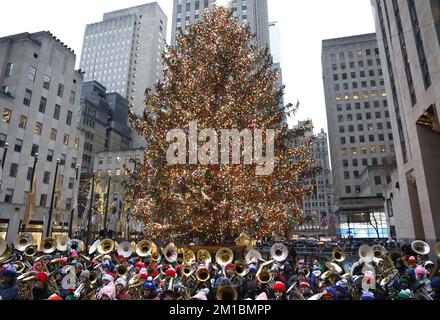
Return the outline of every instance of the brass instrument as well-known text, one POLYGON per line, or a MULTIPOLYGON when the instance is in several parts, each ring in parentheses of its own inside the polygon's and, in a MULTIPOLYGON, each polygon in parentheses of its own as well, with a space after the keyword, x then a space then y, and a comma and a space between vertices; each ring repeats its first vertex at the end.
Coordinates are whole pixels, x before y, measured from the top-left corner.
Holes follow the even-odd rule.
POLYGON ((195 271, 191 265, 185 265, 183 269, 183 275, 187 278, 191 277, 195 272, 195 271))
POLYGON ((253 259, 254 257, 257 261, 264 261, 260 252, 256 250, 252 249, 253 250, 250 250, 246 253, 245 260, 248 265, 252 263, 251 262, 253 259))
POLYGON ((160 272, 162 276, 165 276, 168 269, 170 269, 170 265, 169 264, 165 264, 160 268, 160 272))
POLYGON ((36 277, 29 272, 17 278, 17 280, 19 283, 19 292, 16 298, 16 300, 33 300, 33 290, 36 277))
POLYGON ((97 282, 98 278, 95 272, 91 272, 90 275, 89 279, 91 283, 91 284, 95 284, 97 282))
POLYGON ((23 252, 27 246, 28 247, 29 245, 33 245, 35 244, 35 240, 31 233, 22 233, 18 235, 17 236, 14 242, 14 248, 19 251, 23 252))
POLYGON ((411 245, 412 250, 417 254, 421 256, 428 255, 430 252, 430 246, 425 242, 418 240, 414 241, 413 241, 411 245))
POLYGON ((80 259, 84 264, 85 269, 87 269, 91 267, 92 266, 92 262, 91 262, 90 258, 89 258, 81 253, 79 255, 80 259))
POLYGON ((24 249, 24 255, 27 257, 32 257, 36 255, 38 250, 38 249, 37 245, 30 245, 24 249))
POLYGON ((380 258, 387 254, 387 252, 385 248, 383 246, 379 245, 374 245, 372 248, 374 255, 375 258, 380 258))
POLYGON ((6 249, 5 249, 3 254, 0 257, 0 265, 3 264, 7 263, 8 262, 12 254, 12 250, 10 246, 6 245, 6 249))
POLYGON ((118 277, 122 277, 127 275, 128 271, 127 267, 126 267, 122 265, 121 265, 116 269, 116 273, 118 277))
POLYGON ((227 248, 222 248, 217 251, 215 259, 216 259, 217 264, 223 267, 231 263, 234 259, 234 254, 231 249, 227 248))
POLYGON ((367 264, 373 262, 374 258, 374 254, 373 250, 370 246, 366 245, 362 245, 359 249, 358 254, 359 252, 360 260, 363 262, 367 264))
POLYGON ((143 240, 136 245, 136 254, 140 257, 146 257, 147 255, 152 253, 153 249, 153 244, 152 242, 147 240, 143 240))
POLYGON ((110 253, 114 250, 115 244, 113 240, 109 239, 106 239, 101 241, 98 247, 98 252, 103 255, 109 254, 110 253))
POLYGON ((70 240, 71 239, 67 236, 62 236, 57 242, 57 250, 61 252, 63 252, 67 251, 67 247, 70 240))
POLYGON ((92 245, 89 250, 89 255, 90 255, 94 253, 95 253, 99 246, 100 242, 100 240, 99 239, 95 241, 92 245))
POLYGON ((127 241, 123 242, 118 246, 117 252, 119 254, 117 255, 121 255, 125 258, 129 258, 133 253, 133 248, 131 243, 127 241))
POLYGON ((196 261, 196 257, 195 253, 191 250, 189 249, 185 249, 183 253, 183 259, 185 264, 192 264, 192 262, 196 261))
POLYGON ((248 273, 248 269, 247 264, 243 261, 237 261, 234 265, 234 270, 236 275, 240 277, 245 277, 248 273))
POLYGON ((161 262, 161 256, 159 252, 154 252, 156 253, 153 253, 151 257, 152 261, 153 261, 158 264, 161 262))
POLYGON ((196 272, 196 276, 198 281, 201 282, 207 282, 210 278, 210 273, 208 269, 204 266, 200 266, 196 272))
POLYGON ((47 237, 42 239, 40 246, 41 251, 45 254, 50 254, 56 251, 57 247, 57 242, 55 238, 49 237, 47 237))
POLYGON ((332 286, 334 285, 336 281, 333 279, 334 271, 335 270, 329 270, 325 272, 321 275, 321 280, 324 280, 329 282, 332 286))
POLYGON ((180 266, 184 266, 185 264, 184 259, 182 257, 178 257, 180 258, 177 258, 177 265, 180 266))
POLYGON ((176 246, 172 244, 169 244, 163 251, 165 258, 169 263, 173 263, 177 260, 178 256, 178 252, 176 246))
POLYGON ((288 256, 288 250, 286 246, 284 244, 280 243, 277 243, 273 245, 270 250, 271 258, 276 261, 281 262, 286 260, 288 256))
POLYGON ((210 264, 212 262, 212 258, 210 253, 206 250, 202 249, 197 252, 197 259, 198 263, 208 265, 206 264, 210 264))
POLYGON ((334 263, 330 262, 326 262, 325 264, 328 270, 333 271, 338 274, 341 274, 343 270, 342 269, 340 266, 334 263))
POLYGON ((267 270, 263 270, 258 274, 257 278, 260 283, 266 284, 270 282, 271 282, 272 278, 272 274, 268 271, 267 270))
POLYGON ((15 265, 16 271, 17 273, 21 274, 25 271, 27 266, 21 261, 17 261, 13 262, 14 267, 15 265))
POLYGON ((67 247, 67 249, 70 253, 73 249, 74 250, 78 253, 83 252, 85 246, 84 242, 78 239, 72 239, 68 242, 67 247))
POLYGON ((332 252, 332 257, 337 263, 341 263, 345 261, 346 257, 345 251, 341 248, 335 248, 332 252))
POLYGON ((435 244, 434 251, 437 259, 440 260, 440 242, 438 242, 435 244))

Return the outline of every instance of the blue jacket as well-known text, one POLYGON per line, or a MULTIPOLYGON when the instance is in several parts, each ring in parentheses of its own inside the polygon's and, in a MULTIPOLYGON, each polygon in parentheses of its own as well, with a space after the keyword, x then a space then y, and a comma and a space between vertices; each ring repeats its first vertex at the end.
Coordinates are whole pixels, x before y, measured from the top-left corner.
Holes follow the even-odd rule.
POLYGON ((4 285, 6 284, 0 283, 0 296, 2 300, 15 300, 19 292, 19 288, 17 283, 15 283, 11 286, 6 287, 8 286, 4 285))

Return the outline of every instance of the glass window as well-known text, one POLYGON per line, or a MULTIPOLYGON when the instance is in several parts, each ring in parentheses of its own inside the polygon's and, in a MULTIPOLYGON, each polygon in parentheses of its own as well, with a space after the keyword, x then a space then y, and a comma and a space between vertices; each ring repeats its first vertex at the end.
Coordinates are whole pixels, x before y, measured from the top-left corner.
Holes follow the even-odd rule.
POLYGON ((52 128, 51 130, 50 139, 54 141, 56 141, 57 134, 57 130, 52 128))
POLYGON ((44 114, 46 109, 47 103, 47 99, 45 97, 41 97, 39 108, 39 112, 44 114))
POLYGON ((372 154, 376 154, 377 153, 377 149, 376 146, 371 146, 370 149, 370 153, 372 154))
POLYGON ((44 76, 43 84, 43 88, 47 90, 51 89, 50 88, 51 81, 51 77, 50 77, 47 75, 44 76))
POLYGON ((10 177, 15 177, 17 176, 18 168, 18 164, 16 163, 11 163, 10 170, 10 177))
POLYGON ((50 149, 48 149, 47 157, 47 161, 50 162, 52 162, 53 161, 54 151, 50 149))
POLYGON ((69 99, 70 104, 74 104, 75 103, 75 99, 76 93, 75 91, 71 91, 69 99))
POLYGON ((34 157, 38 154, 39 148, 39 146, 35 144, 33 144, 31 152, 31 156, 34 157))
POLYGON ((56 104, 54 109, 54 113, 53 118, 57 120, 59 120, 60 116, 61 106, 57 104, 56 104))
POLYGON ((6 189, 6 192, 4 202, 7 203, 12 203, 12 202, 14 191, 13 189, 6 189))
POLYGON ((63 144, 66 145, 70 144, 69 143, 69 134, 64 134, 63 140, 63 144))
POLYGON ((50 178, 50 172, 46 171, 44 173, 43 179, 43 183, 45 184, 49 184, 50 178))
POLYGON ((6 78, 11 76, 12 74, 14 64, 12 63, 8 63, 6 67, 5 76, 6 78))
POLYGON ((41 135, 43 124, 39 122, 37 122, 36 125, 35 130, 35 134, 40 135, 41 135))
POLYGON ((19 128, 26 129, 27 119, 27 117, 22 115, 21 114, 19 121, 19 128))
POLYGON ((14 151, 19 152, 21 152, 23 143, 23 140, 19 139, 16 139, 15 148, 14 146, 14 151))
POLYGON ((29 67, 28 76, 28 80, 34 82, 35 82, 36 74, 37 71, 35 67, 31 66, 29 67))
POLYGON ((72 115, 73 115, 71 111, 68 111, 66 120, 66 124, 70 126, 72 121, 72 115))
POLYGON ((57 94, 57 96, 62 98, 64 93, 64 85, 60 83, 58 87, 57 94))
POLYGON ((25 92, 23 103, 24 105, 29 106, 30 106, 32 95, 32 91, 28 89, 26 89, 25 92))
POLYGON ((74 148, 78 150, 80 145, 80 141, 79 138, 75 138, 74 143, 74 148))

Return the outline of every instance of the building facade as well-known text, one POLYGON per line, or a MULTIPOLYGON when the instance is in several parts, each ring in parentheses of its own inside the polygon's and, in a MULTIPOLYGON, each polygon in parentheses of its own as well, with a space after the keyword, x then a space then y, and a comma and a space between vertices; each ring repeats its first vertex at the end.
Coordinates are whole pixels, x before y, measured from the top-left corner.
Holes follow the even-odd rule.
MULTIPOLYGON (((371 175, 363 173, 368 167, 370 173, 379 166, 383 168, 395 164, 394 138, 388 105, 388 92, 385 85, 376 34, 367 34, 356 36, 326 40, 322 43, 322 59, 324 86, 329 134, 334 189, 336 202, 340 199, 351 198, 375 197, 382 198, 387 180, 391 173, 376 169, 373 180, 369 179, 371 175)), ((339 206, 339 213, 344 215, 343 207, 339 206)), ((371 234, 368 232, 359 232, 359 234, 371 234)), ((380 215, 384 214, 384 210, 380 210, 380 215)), ((357 215, 355 211, 348 214, 357 215)), ((358 214, 365 215, 365 211, 358 214)), ((371 210, 377 211, 376 207, 371 210)), ((368 212, 369 208, 363 210, 368 212)))
POLYGON ((118 93, 106 93, 106 88, 96 81, 90 81, 83 84, 80 108, 80 113, 78 119, 79 128, 83 131, 85 136, 83 157, 81 175, 89 175, 93 172, 94 160, 96 153, 105 151, 126 150, 130 148, 131 142, 130 131, 128 125, 128 101, 118 93))
POLYGON ((387 190, 387 202, 388 210, 394 217, 397 238, 411 241, 415 239, 425 240, 432 245, 440 238, 440 215, 438 211, 440 204, 440 135, 439 115, 440 95, 440 1, 436 0, 427 1, 401 0, 371 0, 373 7, 385 80, 393 132, 396 140, 397 169, 387 190))
POLYGON ((142 115, 144 107, 144 93, 147 88, 152 88, 163 76, 163 71, 161 55, 165 48, 165 41, 167 33, 167 18, 157 2, 147 4, 103 14, 103 21, 87 25, 84 36, 80 67, 85 72, 84 81, 97 80, 110 92, 115 92, 127 98, 137 114, 142 115))
MULTIPOLYGON (((249 23, 251 32, 256 35, 257 42, 263 47, 269 47, 269 32, 268 9, 267 0, 233 0, 229 1, 220 1, 219 3, 223 4, 228 3, 234 10, 234 17, 237 17, 240 22, 249 23)), ((176 46, 176 38, 178 29, 181 28, 184 33, 187 27, 197 22, 202 19, 204 13, 218 2, 215 0, 174 0, 173 9, 171 45, 176 46)))
MULTIPOLYGON (((306 131, 302 137, 293 144, 297 147, 303 144, 310 139, 313 139, 312 152, 312 157, 316 160, 316 164, 322 168, 321 174, 317 176, 317 191, 315 195, 305 197, 303 203, 303 213, 308 216, 312 216, 315 218, 309 223, 302 226, 298 226, 293 230, 293 234, 298 237, 331 237, 335 235, 335 228, 334 224, 335 220, 331 217, 334 206, 334 195, 330 165, 328 142, 327 135, 322 128, 319 133, 314 134, 313 129, 306 131)), ((301 121, 297 127, 302 127, 303 123, 301 121)))
POLYGON ((67 231, 71 210, 74 206, 78 187, 77 168, 81 163, 84 138, 77 126, 77 121, 83 77, 81 73, 75 70, 75 53, 62 42, 49 32, 25 33, 0 38, 0 110, 2 117, 0 127, 0 145, 2 156, 5 160, 1 177, 0 208, 0 236, 5 237, 8 243, 12 242, 20 229, 29 192, 35 159, 37 158, 35 177, 36 192, 35 201, 36 210, 31 219, 28 230, 33 233, 38 244, 48 226, 48 215, 54 183, 57 159, 60 160, 58 181, 61 181, 61 198, 56 201, 61 212, 61 225, 52 227, 54 236, 59 236, 62 232, 67 231))

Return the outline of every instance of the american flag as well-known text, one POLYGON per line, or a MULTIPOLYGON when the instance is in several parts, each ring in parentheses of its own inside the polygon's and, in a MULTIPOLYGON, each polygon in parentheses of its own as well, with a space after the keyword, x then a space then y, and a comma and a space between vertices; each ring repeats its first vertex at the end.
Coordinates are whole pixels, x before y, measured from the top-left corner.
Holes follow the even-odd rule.
POLYGON ((322 211, 321 212, 321 219, 320 217, 321 226, 324 228, 328 228, 330 224, 332 217, 333 219, 334 214, 330 212, 324 210, 322 211))

